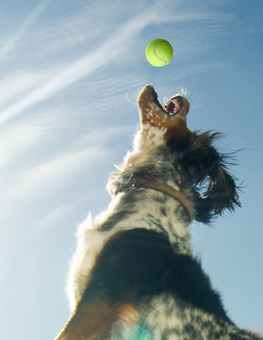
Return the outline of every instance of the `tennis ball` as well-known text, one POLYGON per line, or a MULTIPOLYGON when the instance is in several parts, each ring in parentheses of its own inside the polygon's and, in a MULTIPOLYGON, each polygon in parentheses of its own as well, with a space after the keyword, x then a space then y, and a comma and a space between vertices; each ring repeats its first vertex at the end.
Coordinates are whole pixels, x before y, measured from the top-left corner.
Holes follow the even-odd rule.
POLYGON ((145 52, 148 62, 154 66, 159 67, 169 64, 172 59, 173 55, 173 49, 169 42, 165 40, 161 39, 157 39, 152 41, 148 44, 145 52))

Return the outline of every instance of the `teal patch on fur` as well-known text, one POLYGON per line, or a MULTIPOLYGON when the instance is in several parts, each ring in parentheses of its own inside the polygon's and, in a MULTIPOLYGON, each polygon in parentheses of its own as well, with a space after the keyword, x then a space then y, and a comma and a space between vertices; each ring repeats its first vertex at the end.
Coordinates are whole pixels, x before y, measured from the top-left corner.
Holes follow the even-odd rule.
POLYGON ((143 328, 139 326, 135 325, 132 326, 127 328, 128 329, 123 330, 121 336, 121 340, 151 340, 153 339, 150 333, 143 328))

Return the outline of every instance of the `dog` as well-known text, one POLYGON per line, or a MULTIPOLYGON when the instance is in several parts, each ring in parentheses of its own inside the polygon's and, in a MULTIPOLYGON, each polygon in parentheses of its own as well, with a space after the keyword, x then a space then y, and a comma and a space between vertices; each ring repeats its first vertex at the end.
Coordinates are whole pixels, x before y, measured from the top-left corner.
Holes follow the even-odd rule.
POLYGON ((218 152, 213 143, 220 137, 220 133, 202 132, 192 132, 187 128, 186 119, 190 106, 187 99, 180 95, 173 97, 162 107, 153 86, 147 85, 141 92, 138 99, 140 118, 140 129, 135 137, 133 151, 127 153, 123 163, 110 177, 108 187, 112 199, 107 210, 101 214, 93 221, 90 216, 79 226, 77 234, 78 243, 76 252, 72 260, 67 286, 67 291, 72 312, 70 319, 55 340, 223 340, 258 340, 263 338, 255 333, 239 329, 229 318, 223 306, 219 295, 212 287, 208 276, 203 270, 199 261, 194 257, 191 249, 189 224, 194 220, 208 224, 225 210, 234 211, 240 204, 236 180, 229 172, 229 156, 218 152))

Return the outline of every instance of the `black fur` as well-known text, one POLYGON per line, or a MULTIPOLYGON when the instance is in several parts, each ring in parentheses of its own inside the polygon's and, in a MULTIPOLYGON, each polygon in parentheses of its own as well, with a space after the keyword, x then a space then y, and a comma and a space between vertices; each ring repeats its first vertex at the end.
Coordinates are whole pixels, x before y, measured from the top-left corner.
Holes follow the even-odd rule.
POLYGON ((178 170, 179 166, 182 170, 185 185, 186 187, 190 181, 195 187, 194 205, 196 212, 195 220, 205 223, 209 223, 214 216, 221 214, 226 209, 234 212, 235 206, 241 206, 234 177, 229 172, 227 166, 231 160, 230 156, 218 152, 213 145, 213 142, 221 137, 222 134, 206 132, 201 134, 193 133, 186 139, 179 142, 172 140, 167 145, 172 153, 177 153, 176 161, 174 165, 178 170), (178 159, 180 160, 178 165, 178 159), (202 187, 202 193, 200 192, 202 187))
POLYGON ((91 279, 88 287, 83 297, 83 303, 90 302, 99 290, 110 303, 114 305, 118 301, 122 300, 127 292, 133 292, 129 296, 129 302, 145 301, 163 293, 171 294, 172 296, 176 295, 179 300, 187 309, 187 305, 200 309, 207 313, 215 315, 226 321, 230 322, 223 307, 218 293, 212 289, 209 278, 203 271, 199 262, 191 256, 175 252, 170 243, 168 238, 163 234, 148 230, 142 229, 134 229, 124 232, 120 232, 107 242, 97 260, 96 265, 91 274, 91 279))

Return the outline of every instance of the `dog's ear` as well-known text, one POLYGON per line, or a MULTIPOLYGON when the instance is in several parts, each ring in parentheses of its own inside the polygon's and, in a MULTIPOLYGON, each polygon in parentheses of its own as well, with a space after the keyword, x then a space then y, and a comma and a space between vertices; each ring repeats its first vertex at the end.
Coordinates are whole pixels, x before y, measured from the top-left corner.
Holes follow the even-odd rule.
POLYGON ((240 205, 239 198, 235 181, 234 177, 229 173, 227 169, 226 158, 227 156, 216 153, 218 152, 212 147, 210 153, 214 153, 214 159, 205 178, 207 185, 205 192, 201 195, 198 201, 198 206, 197 211, 199 212, 201 221, 204 217, 204 213, 209 216, 209 218, 222 213, 226 208, 230 211, 234 211, 235 207, 240 205))
POLYGON ((219 138, 221 134, 211 134, 207 132, 199 135, 195 133, 193 140, 189 145, 183 161, 185 170, 190 169, 190 173, 189 174, 194 181, 197 189, 196 194, 195 208, 196 210, 196 220, 206 223, 209 223, 212 217, 222 213, 226 208, 230 211, 234 211, 235 207, 240 205, 238 193, 238 188, 235 182, 235 178, 228 172, 228 165, 233 164, 230 156, 218 152, 212 144, 214 140, 219 138))

